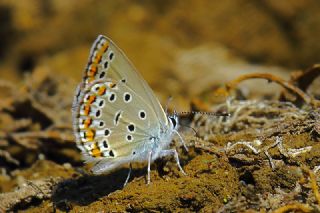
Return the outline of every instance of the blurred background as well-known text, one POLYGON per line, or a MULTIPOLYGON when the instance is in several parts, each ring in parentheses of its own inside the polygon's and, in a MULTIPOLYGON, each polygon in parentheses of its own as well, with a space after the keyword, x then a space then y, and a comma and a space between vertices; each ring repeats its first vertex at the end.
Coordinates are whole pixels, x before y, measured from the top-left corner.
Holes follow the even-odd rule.
MULTIPOLYGON (((24 76, 36 72, 47 72, 57 74, 73 80, 69 87, 72 94, 76 85, 81 80, 91 45, 99 33, 108 36, 122 49, 158 95, 163 102, 172 94, 178 106, 185 108, 191 102, 183 102, 187 98, 193 98, 242 74, 250 72, 270 72, 289 79, 289 73, 295 70, 303 70, 319 61, 320 45, 320 2, 316 0, 294 0, 288 1, 266 0, 235 0, 217 1, 205 0, 201 1, 169 0, 154 1, 148 0, 136 1, 122 0, 116 1, 78 0, 34 0, 22 1, 0 0, 0 79, 8 80, 19 83, 23 80, 24 76)), ((249 94, 265 88, 255 80, 244 89, 249 94)), ((264 92, 272 92, 271 87, 267 87, 264 92)))
MULTIPOLYGON (((101 205, 91 211, 125 207, 127 212, 152 211, 176 212, 171 207, 177 205, 180 211, 196 211, 203 207, 210 207, 202 212, 212 212, 234 198, 236 208, 242 205, 243 197, 237 200, 237 195, 246 196, 248 208, 262 209, 255 203, 268 201, 274 209, 292 198, 300 203, 308 199, 315 205, 313 196, 306 194, 306 185, 301 185, 300 166, 306 164, 312 168, 319 166, 320 147, 318 142, 320 137, 319 112, 295 107, 291 104, 278 103, 279 97, 284 88, 263 79, 251 79, 240 84, 232 95, 237 95, 233 105, 212 91, 241 76, 252 73, 268 73, 285 80, 284 84, 291 79, 295 71, 303 71, 320 62, 320 0, 223 0, 110 0, 106 1, 90 0, 0 0, 0 213, 3 202, 12 203, 7 209, 13 211, 39 205, 40 209, 33 212, 52 212, 54 206, 67 212, 71 205, 80 205, 74 212, 89 212, 80 208, 87 205, 101 205), (169 179, 178 175, 169 168, 176 168, 174 161, 165 168, 161 160, 157 167, 160 175, 152 192, 144 186, 145 169, 138 169, 132 173, 137 177, 131 188, 118 193, 119 199, 108 198, 110 193, 121 188, 128 170, 120 170, 111 176, 85 176, 80 152, 76 147, 72 128, 71 107, 76 85, 81 81, 92 43, 100 33, 109 37, 123 50, 155 92, 164 105, 170 96, 174 96, 170 108, 179 111, 215 111, 211 107, 219 103, 227 108, 233 107, 231 120, 218 117, 199 116, 190 124, 191 118, 185 116, 188 125, 194 125, 201 144, 197 149, 210 150, 211 155, 192 152, 179 154, 189 176, 169 179), (303 148, 314 147, 297 161, 277 151, 270 152, 278 169, 272 171, 262 148, 260 158, 253 154, 247 158, 242 155, 217 155, 214 150, 222 150, 230 142, 260 140, 269 144, 274 144, 272 136, 284 135, 284 147, 303 148), (53 193, 49 189, 47 197, 42 196, 44 189, 36 199, 22 193, 10 194, 18 186, 24 186, 30 180, 45 180, 50 177, 56 177, 53 182, 44 185, 58 190, 53 193), (240 102, 237 106, 238 99, 247 100, 247 108, 240 102), (186 186, 184 191, 180 191, 180 186, 186 186), (256 197, 257 192, 263 196, 256 197)), ((314 81, 320 70, 319 65, 312 74, 301 80, 311 97, 320 98, 320 78, 314 81)), ((195 138, 183 136, 190 147, 197 146, 191 143, 195 138)), ((89 171, 90 166, 86 165, 85 170, 89 171)))

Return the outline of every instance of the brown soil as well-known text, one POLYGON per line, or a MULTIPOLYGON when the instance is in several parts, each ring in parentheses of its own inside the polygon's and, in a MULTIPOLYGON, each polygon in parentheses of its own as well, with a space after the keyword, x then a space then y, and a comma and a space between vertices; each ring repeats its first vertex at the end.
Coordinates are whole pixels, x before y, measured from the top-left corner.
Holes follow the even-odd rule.
POLYGON ((315 0, 304 1, 296 0, 286 3, 275 1, 218 1, 213 4, 209 1, 191 1, 188 5, 183 1, 145 1, 141 4, 133 2, 114 1, 106 3, 87 0, 75 3, 56 0, 48 1, 34 0, 27 2, 4 1, 0 3, 0 28, 0 60, 0 211, 51 212, 290 212, 320 212, 319 180, 320 152, 320 89, 319 44, 319 3, 315 0), (86 62, 91 42, 101 32, 114 39, 128 55, 157 94, 163 104, 171 94, 174 98, 170 108, 179 112, 194 110, 202 113, 180 113, 180 123, 193 128, 182 127, 180 131, 189 148, 188 152, 181 148, 176 140, 171 144, 178 149, 182 166, 187 175, 181 173, 172 158, 159 159, 152 164, 151 183, 146 185, 147 164, 134 164, 131 178, 127 185, 123 187, 128 171, 125 167, 104 175, 93 175, 90 171, 91 165, 84 165, 79 150, 75 147, 71 116, 71 104, 77 83, 81 79, 83 67, 86 62), (292 69, 301 71, 288 73, 292 69))

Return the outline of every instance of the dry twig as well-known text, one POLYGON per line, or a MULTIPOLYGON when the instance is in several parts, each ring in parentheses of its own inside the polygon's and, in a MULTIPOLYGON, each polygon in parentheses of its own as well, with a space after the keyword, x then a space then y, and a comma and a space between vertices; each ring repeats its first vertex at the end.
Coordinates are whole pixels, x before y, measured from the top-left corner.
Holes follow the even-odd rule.
POLYGON ((16 165, 19 165, 20 163, 17 159, 13 158, 10 153, 4 150, 1 150, 0 148, 0 157, 2 157, 6 159, 7 161, 16 165))
POLYGON ((318 102, 314 100, 308 95, 300 89, 289 82, 281 78, 271 74, 267 73, 251 73, 253 74, 248 74, 242 75, 234 80, 226 84, 224 88, 220 88, 215 91, 214 94, 217 95, 224 95, 226 96, 233 90, 237 87, 237 85, 243 81, 250 79, 266 79, 266 80, 274 82, 282 86, 286 89, 297 95, 300 98, 306 103, 310 105, 315 107, 319 105, 319 102, 318 102))
POLYGON ((283 206, 275 210, 274 213, 283 213, 295 210, 301 210, 299 211, 307 213, 312 211, 313 210, 308 204, 294 203, 295 204, 291 204, 283 206))
POLYGON ((311 151, 312 147, 310 146, 300 148, 296 149, 290 148, 284 148, 282 142, 282 138, 280 137, 275 137, 275 142, 271 144, 260 149, 256 148, 257 145, 257 147, 262 146, 263 142, 259 140, 256 140, 252 142, 247 142, 241 141, 233 143, 235 144, 228 143, 226 149, 225 149, 227 153, 232 149, 233 149, 237 146, 242 145, 248 148, 253 151, 253 153, 257 155, 258 154, 262 152, 266 155, 269 161, 270 165, 273 171, 275 168, 275 166, 272 158, 268 151, 270 149, 274 147, 276 147, 279 149, 280 153, 287 157, 291 157, 293 158, 303 153, 311 151))
POLYGON ((317 77, 320 76, 320 64, 316 64, 310 68, 306 69, 308 70, 298 72, 294 72, 291 76, 292 79, 291 80, 292 84, 294 84, 298 86, 302 91, 306 91, 308 88, 317 77))

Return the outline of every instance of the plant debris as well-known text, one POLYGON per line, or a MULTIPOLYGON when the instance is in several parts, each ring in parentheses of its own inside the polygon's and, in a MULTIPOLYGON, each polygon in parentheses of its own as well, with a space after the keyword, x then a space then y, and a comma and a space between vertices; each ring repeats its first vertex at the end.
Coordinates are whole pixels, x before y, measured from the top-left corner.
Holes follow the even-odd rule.
MULTIPOLYGON (((194 109, 201 108, 207 111, 203 113, 181 114, 186 124, 192 127, 181 132, 189 148, 189 152, 179 150, 179 155, 187 176, 181 176, 172 159, 156 161, 151 172, 152 180, 150 186, 145 186, 145 165, 134 165, 132 176, 126 187, 122 188, 127 172, 126 167, 110 174, 95 176, 83 169, 80 153, 76 148, 73 137, 70 112, 72 94, 65 94, 65 85, 58 84, 59 76, 54 76, 41 69, 26 78, 26 83, 17 89, 9 82, 2 82, 0 86, 5 87, 10 96, 5 96, 0 105, 0 165, 1 169, 0 180, 0 207, 2 211, 28 210, 33 211, 92 211, 104 209, 113 209, 117 211, 216 211, 225 212, 244 210, 286 212, 296 210, 307 212, 319 210, 319 194, 317 180, 320 167, 319 121, 320 112, 312 95, 288 82, 274 76, 263 76, 267 79, 275 79, 304 101, 301 106, 294 101, 264 100, 236 99, 230 96, 223 103, 212 105, 194 99, 194 109)), ((235 82, 262 76, 260 75, 245 75, 238 78, 235 82)), ((233 88, 237 84, 230 84, 228 88, 233 88)))

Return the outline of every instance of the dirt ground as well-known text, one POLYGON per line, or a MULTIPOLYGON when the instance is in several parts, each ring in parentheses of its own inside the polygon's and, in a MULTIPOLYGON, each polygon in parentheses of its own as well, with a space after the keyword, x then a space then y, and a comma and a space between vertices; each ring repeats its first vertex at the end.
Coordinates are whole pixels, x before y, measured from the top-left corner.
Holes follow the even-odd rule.
POLYGON ((320 4, 316 1, 293 1, 289 4, 276 1, 251 1, 241 0, 210 3, 210 1, 190 1, 189 5, 181 1, 143 1, 143 3, 120 1, 116 3, 87 0, 80 2, 53 0, 46 3, 38 0, 30 0, 33 4, 9 1, 0 2, 0 45, 0 183, 0 212, 264 212, 320 212, 320 110, 319 19, 320 4), (81 79, 91 44, 100 32, 112 37, 127 54, 164 104, 171 94, 174 98, 168 109, 178 111, 180 115, 181 133, 189 149, 184 151, 175 137, 171 146, 177 148, 185 175, 180 172, 173 158, 162 158, 153 163, 151 169, 151 184, 146 184, 147 164, 134 164, 131 177, 127 185, 123 187, 129 168, 121 168, 108 174, 94 175, 90 172, 91 165, 84 165, 79 151, 76 147, 72 128, 71 107, 76 85, 81 79))

